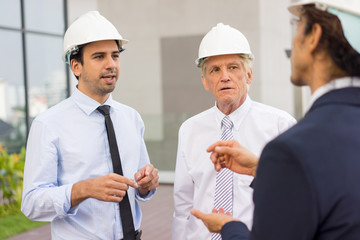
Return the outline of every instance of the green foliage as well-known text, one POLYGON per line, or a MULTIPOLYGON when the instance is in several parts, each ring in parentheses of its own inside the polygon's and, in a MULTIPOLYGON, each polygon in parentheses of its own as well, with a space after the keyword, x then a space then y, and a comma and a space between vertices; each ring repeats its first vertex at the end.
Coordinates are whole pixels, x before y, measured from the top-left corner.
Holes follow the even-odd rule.
POLYGON ((25 161, 25 148, 22 148, 19 154, 14 153, 10 155, 0 144, 0 239, 5 239, 18 234, 46 224, 43 222, 37 222, 27 219, 20 211, 23 180, 23 173, 25 161))
POLYGON ((6 150, 0 146, 0 209, 0 216, 3 216, 15 213, 20 211, 21 197, 23 181, 23 173, 25 161, 25 148, 22 148, 20 154, 8 154, 6 150))
POLYGON ((11 215, 18 214, 20 212, 21 202, 15 202, 11 203, 7 203, 2 205, 0 205, 0 218, 3 217, 11 215))
POLYGON ((47 223, 42 222, 38 222, 32 221, 28 219, 21 213, 17 213, 17 214, 10 216, 4 217, 0 217, 0 239, 6 239, 13 236, 18 234, 41 226, 47 224, 47 223))

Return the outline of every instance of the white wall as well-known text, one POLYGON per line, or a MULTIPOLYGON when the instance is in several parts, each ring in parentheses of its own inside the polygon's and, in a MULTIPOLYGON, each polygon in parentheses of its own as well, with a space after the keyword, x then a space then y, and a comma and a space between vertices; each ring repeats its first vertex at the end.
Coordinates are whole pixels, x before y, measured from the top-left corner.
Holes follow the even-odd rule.
POLYGON ((258 61, 260 61, 261 96, 261 101, 265 103, 287 111, 291 114, 294 114, 294 91, 293 86, 290 81, 290 62, 285 53, 285 49, 291 49, 291 41, 290 14, 287 10, 287 7, 290 1, 278 0, 274 0, 270 1, 266 0, 260 0, 260 13, 258 17, 260 18, 259 36, 260 40, 260 49, 261 53, 258 57, 258 61))
MULTIPOLYGON (((258 1, 242 0, 200 0, 196 1, 188 0, 138 0, 134 1, 116 0, 102 0, 98 2, 99 11, 111 21, 118 29, 122 35, 130 41, 121 57, 121 70, 120 79, 113 95, 115 99, 133 107, 141 113, 146 125, 145 139, 160 139, 164 136, 162 114, 163 108, 162 83, 161 48, 161 38, 167 37, 204 35, 219 22, 230 25, 241 30, 248 38, 255 54, 259 52, 259 41, 257 31, 258 19, 253 16, 258 16, 258 1)), ((260 100, 260 89, 255 80, 252 90, 252 97, 260 100)), ((194 81, 201 81, 200 72, 194 77, 194 81)), ((198 55, 194 52, 193 60, 198 55)), ((254 68, 258 68, 256 62, 254 68)))
POLYGON ((98 2, 98 7, 101 13, 114 23, 122 35, 130 40, 126 50, 121 59, 122 63, 120 81, 114 95, 117 99, 134 107, 142 113, 161 113, 162 108, 160 42, 161 37, 195 35, 203 35, 219 22, 228 24, 240 30, 248 39, 255 57, 254 74, 255 79, 252 85, 250 95, 254 99, 272 105, 293 113, 293 91, 289 79, 290 66, 283 49, 290 47, 291 36, 289 22, 289 15, 286 8, 288 1, 280 0, 228 0, 224 1, 216 0, 200 0, 196 1, 188 0, 139 0, 135 1, 115 0, 102 0, 98 2))
MULTIPOLYGON (((200 0, 196 1, 188 0, 137 0, 133 1, 117 0, 68 0, 68 18, 69 24, 80 15, 91 10, 98 10, 116 26, 122 35, 130 40, 121 59, 121 74, 119 83, 114 93, 115 99, 130 105, 145 114, 161 114, 162 109, 161 80, 160 38, 165 37, 195 35, 203 35, 219 22, 231 25, 243 32, 248 39, 256 59, 254 67, 254 81, 252 85, 250 94, 253 99, 272 105, 293 113, 293 89, 289 80, 290 72, 290 63, 283 51, 291 46, 291 35, 289 23, 289 14, 286 8, 290 0, 225 0, 200 0)), ((77 84, 73 77, 72 83, 77 84)))

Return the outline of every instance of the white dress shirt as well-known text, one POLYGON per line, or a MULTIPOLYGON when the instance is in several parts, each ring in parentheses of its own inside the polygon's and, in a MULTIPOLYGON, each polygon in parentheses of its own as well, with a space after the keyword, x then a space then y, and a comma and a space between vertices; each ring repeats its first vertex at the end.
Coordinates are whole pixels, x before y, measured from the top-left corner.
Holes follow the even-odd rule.
MULTIPOLYGON (((24 184, 21 211, 30 219, 40 221, 51 221, 52 239, 119 239, 123 237, 118 203, 100 201, 92 198, 87 199, 71 209, 71 191, 73 184, 82 180, 103 176, 113 172, 113 168, 105 125, 104 116, 95 109, 101 105, 76 89, 72 96, 41 114, 33 121, 28 139, 24 177, 24 184)), ((111 106, 110 113, 114 127, 124 175, 128 178, 134 178, 134 174, 145 165, 150 162, 143 138, 144 125, 140 116, 134 109, 114 101, 110 95, 105 104, 111 106)), ((135 229, 139 229, 142 215, 136 200, 145 201, 151 198, 155 191, 151 192, 145 199, 140 197, 138 191, 130 187, 128 191, 134 222, 135 229)))
MULTIPOLYGON (((174 202, 175 210, 173 218, 172 240, 209 240, 211 235, 203 223, 190 214, 190 210, 194 208, 209 214, 214 206, 214 196, 215 190, 216 172, 210 158, 210 154, 205 151, 210 145, 221 139, 221 121, 225 115, 215 106, 187 120, 180 126, 174 188, 174 202)), ((283 111, 260 103, 254 102, 247 96, 246 101, 235 111, 229 115, 234 124, 233 131, 234 139, 257 155, 259 156, 265 144, 284 131, 296 123, 295 119, 287 113, 283 111)), ((233 180, 233 216, 239 219, 243 222, 251 229, 253 217, 253 203, 252 199, 253 191, 250 185, 254 177, 234 173, 233 180)))

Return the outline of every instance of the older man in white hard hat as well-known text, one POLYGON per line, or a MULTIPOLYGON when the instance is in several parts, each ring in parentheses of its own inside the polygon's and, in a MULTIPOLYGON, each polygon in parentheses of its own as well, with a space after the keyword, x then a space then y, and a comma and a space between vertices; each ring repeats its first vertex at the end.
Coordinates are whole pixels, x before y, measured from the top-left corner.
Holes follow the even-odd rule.
POLYGON ((140 239, 141 211, 136 201, 146 201, 152 197, 158 184, 158 170, 151 165, 143 139, 144 125, 140 115, 133 109, 113 100, 111 94, 115 87, 120 71, 120 53, 127 42, 110 22, 96 11, 91 11, 81 16, 68 28, 64 38, 64 52, 63 57, 78 80, 78 84, 72 96, 40 115, 33 121, 29 135, 27 148, 22 206, 22 212, 30 219, 40 221, 51 221, 51 229, 52 239, 122 239, 131 240, 140 239))
POLYGON ((252 68, 253 55, 247 40, 241 32, 227 25, 220 23, 208 32, 203 38, 199 48, 199 56, 195 63, 201 68, 202 73, 201 77, 205 89, 211 92, 215 99, 215 106, 185 121, 180 127, 174 189, 175 213, 174 211, 172 239, 177 240, 200 240, 219 239, 219 235, 211 235, 201 221, 190 215, 190 209, 195 208, 210 212, 214 207, 225 207, 234 217, 242 219, 251 229, 253 212, 252 189, 249 185, 254 178, 244 175, 234 174, 230 171, 223 171, 217 174, 213 167, 206 149, 210 144, 218 140, 236 139, 258 155, 266 143, 295 123, 295 119, 283 111, 251 100, 248 94, 248 88, 253 79, 252 68))
MULTIPOLYGON (((254 187, 254 197, 255 207, 253 228, 250 234, 245 224, 225 214, 222 208, 219 213, 205 214, 195 209, 191 212, 203 221, 211 232, 220 232, 224 240, 237 239, 267 240, 271 239, 282 240, 351 240, 360 239, 360 123, 360 0, 301 0, 291 5, 288 10, 297 17, 297 31, 294 37, 291 59, 292 69, 291 80, 296 86, 308 85, 312 93, 310 108, 302 121, 267 145, 261 155, 258 165, 254 187)), ((213 152, 211 157, 217 169, 227 167, 238 172, 253 173, 258 160, 235 141, 214 143, 208 150, 213 152), (219 161, 226 161, 222 165, 219 161)))

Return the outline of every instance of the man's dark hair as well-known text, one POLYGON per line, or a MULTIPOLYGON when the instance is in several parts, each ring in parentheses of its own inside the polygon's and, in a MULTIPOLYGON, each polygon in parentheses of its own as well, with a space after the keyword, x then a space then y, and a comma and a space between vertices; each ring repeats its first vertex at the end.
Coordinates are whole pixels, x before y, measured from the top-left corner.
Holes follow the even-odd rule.
POLYGON ((321 51, 324 50, 328 51, 335 64, 341 69, 351 76, 360 76, 360 53, 357 53, 355 49, 351 47, 351 46, 345 37, 341 23, 338 17, 325 11, 320 10, 315 7, 314 4, 304 5, 302 17, 303 15, 306 18, 305 35, 310 33, 314 24, 317 23, 321 26, 322 30, 322 35, 318 46, 317 51, 321 51))

